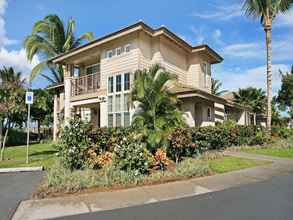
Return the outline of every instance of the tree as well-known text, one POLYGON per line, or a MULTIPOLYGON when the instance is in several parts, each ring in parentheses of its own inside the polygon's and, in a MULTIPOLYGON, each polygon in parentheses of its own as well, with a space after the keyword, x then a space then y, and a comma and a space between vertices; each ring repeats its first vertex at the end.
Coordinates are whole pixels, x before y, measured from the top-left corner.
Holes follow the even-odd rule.
POLYGON ((138 109, 134 115, 133 120, 133 125, 141 129, 147 139, 147 142, 153 150, 162 145, 164 145, 171 131, 176 127, 184 124, 181 112, 178 109, 176 105, 178 103, 176 95, 170 92, 167 87, 167 83, 171 82, 175 77, 158 65, 154 65, 147 69, 135 71, 135 78, 134 87, 132 91, 131 97, 133 105, 138 109))
POLYGON ((213 95, 220 96, 227 92, 227 90, 220 90, 221 86, 222 88, 222 83, 218 80, 212 78, 211 81, 212 82, 211 85, 211 92, 213 95))
POLYGON ((250 87, 243 89, 239 89, 238 92, 234 92, 234 101, 239 104, 252 108, 253 112, 257 114, 261 114, 265 112, 266 100, 265 92, 261 89, 250 87))
POLYGON ((291 72, 283 73, 280 69, 280 73, 282 78, 281 83, 282 81, 281 88, 278 92, 277 101, 279 103, 281 110, 286 111, 287 109, 287 111, 290 116, 291 120, 293 120, 293 66, 292 64, 291 72))
POLYGON ((75 32, 75 22, 73 19, 69 19, 66 27, 60 18, 56 15, 48 15, 42 20, 36 22, 33 27, 32 33, 28 36, 26 38, 24 42, 24 46, 26 50, 27 59, 31 61, 36 54, 40 57, 44 58, 42 62, 35 66, 32 71, 30 77, 30 81, 34 79, 45 67, 49 68, 51 72, 51 76, 44 74, 40 74, 45 78, 52 84, 58 84, 63 82, 63 70, 61 65, 55 65, 49 62, 48 63, 48 59, 70 50, 77 47, 85 40, 91 41, 93 38, 93 32, 86 32, 76 39, 75 32))
POLYGON ((266 38, 266 42, 267 64, 267 125, 268 133, 271 134, 271 125, 272 109, 271 105, 272 101, 272 57, 271 38, 271 34, 273 21, 275 17, 279 14, 288 12, 292 4, 292 0, 245 0, 244 4, 244 8, 247 16, 254 18, 260 19, 260 21, 263 26, 265 32, 266 38))
POLYGON ((13 122, 15 115, 19 115, 24 109, 24 92, 25 80, 22 79, 20 72, 15 72, 12 67, 8 68, 4 67, 4 68, 0 70, 0 115, 1 123, 0 121, 1 130, 0 128, 1 134, 1 138, 2 144, 0 160, 2 161, 4 156, 4 152, 7 136, 13 122), (2 142, 2 132, 3 126, 5 133, 4 138, 2 142))
POLYGON ((37 89, 33 91, 35 96, 33 105, 31 105, 31 116, 33 120, 37 121, 38 133, 38 138, 40 141, 41 137, 40 132, 40 128, 42 124, 46 124, 48 127, 52 120, 53 106, 53 98, 51 93, 50 93, 46 90, 41 89, 37 89))

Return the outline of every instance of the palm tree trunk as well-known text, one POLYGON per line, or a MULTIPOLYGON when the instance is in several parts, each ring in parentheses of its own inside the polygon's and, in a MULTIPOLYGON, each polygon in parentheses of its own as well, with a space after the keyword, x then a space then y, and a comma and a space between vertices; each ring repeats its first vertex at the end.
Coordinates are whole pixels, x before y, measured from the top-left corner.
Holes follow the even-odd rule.
POLYGON ((268 135, 271 135, 271 126, 272 108, 271 104, 272 102, 272 56, 271 37, 271 27, 265 27, 266 41, 267 62, 267 127, 268 135))

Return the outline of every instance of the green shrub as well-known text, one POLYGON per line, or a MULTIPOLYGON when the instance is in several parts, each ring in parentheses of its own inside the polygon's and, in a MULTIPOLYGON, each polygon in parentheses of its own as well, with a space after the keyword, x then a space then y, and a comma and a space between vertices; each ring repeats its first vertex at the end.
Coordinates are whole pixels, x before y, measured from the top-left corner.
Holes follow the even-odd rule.
POLYGON ((151 156, 150 152, 146 149, 146 144, 141 142, 141 141, 136 139, 135 137, 130 136, 128 137, 123 137, 120 143, 115 144, 114 151, 114 165, 115 165, 122 170, 127 171, 134 171, 136 175, 147 173, 149 169, 150 165, 150 161, 149 159, 151 156))
POLYGON ((64 126, 61 131, 60 141, 57 145, 58 152, 58 156, 60 156, 62 164, 64 165, 64 167, 72 170, 75 169, 80 169, 84 167, 85 161, 84 154, 84 150, 90 146, 90 141, 88 137, 88 133, 90 128, 88 124, 84 122, 79 118, 75 118, 70 120, 68 125, 64 126))
MULTIPOLYGON (((27 135, 26 131, 22 130, 14 129, 9 129, 7 138, 6 142, 6 146, 13 146, 22 145, 26 144, 27 139, 27 135)), ((32 134, 29 136, 31 136, 30 140, 32 140, 32 134)))
POLYGON ((282 127, 276 127, 272 128, 272 135, 275 136, 282 138, 285 138, 286 139, 290 137, 293 137, 293 130, 292 128, 282 127))
POLYGON ((208 164, 204 162, 195 159, 189 158, 188 158, 179 163, 175 171, 175 175, 179 177, 196 177, 205 176, 210 174, 210 169, 208 164))

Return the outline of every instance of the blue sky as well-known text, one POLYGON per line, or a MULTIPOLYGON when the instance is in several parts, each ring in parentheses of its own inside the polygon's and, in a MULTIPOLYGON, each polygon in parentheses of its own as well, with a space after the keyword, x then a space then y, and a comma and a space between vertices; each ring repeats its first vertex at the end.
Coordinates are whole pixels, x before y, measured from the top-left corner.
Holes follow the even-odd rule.
MULTIPOLYGON (((35 64, 40 60, 36 56, 31 64, 25 59, 25 53, 22 47, 22 41, 31 31, 34 22, 51 13, 57 14, 65 21, 72 16, 76 21, 76 29, 77 35, 90 30, 98 37, 141 20, 154 27, 165 26, 193 45, 202 44, 208 44, 225 58, 223 63, 213 66, 213 77, 222 81, 225 89, 234 90, 249 86, 255 86, 265 89, 265 54, 264 33, 258 20, 253 20, 244 16, 241 9, 242 1, 238 0, 221 1, 213 0, 200 1, 196 0, 183 0, 179 1, 171 0, 149 0, 145 1, 123 0, 115 0, 111 1, 103 0, 41 0, 0 0, 0 67, 4 65, 13 66, 27 75, 35 64)), ((273 84, 273 89, 275 94, 280 86, 279 68, 286 72, 293 63, 293 10, 286 14, 279 17, 274 21, 273 40, 273 84)), ((34 88, 46 86, 46 81, 41 78, 37 78, 33 83, 34 88)))

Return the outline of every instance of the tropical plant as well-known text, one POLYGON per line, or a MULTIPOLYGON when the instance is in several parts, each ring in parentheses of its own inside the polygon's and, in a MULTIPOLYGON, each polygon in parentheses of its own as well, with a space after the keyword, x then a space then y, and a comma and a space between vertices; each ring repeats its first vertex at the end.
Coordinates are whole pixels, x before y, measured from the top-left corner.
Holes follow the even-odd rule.
POLYGON ((213 95, 220 96, 227 92, 229 91, 227 90, 221 90, 222 84, 220 81, 221 80, 217 80, 212 78, 211 81, 211 92, 213 95))
POLYGON ((238 92, 234 92, 234 101, 239 104, 252 108, 253 112, 257 114, 260 114, 265 112, 265 105, 266 99, 265 92, 261 89, 256 88, 252 87, 250 87, 243 89, 239 89, 238 92))
POLYGON ((264 29, 266 35, 267 69, 267 125, 268 133, 271 134, 271 126, 272 108, 271 104, 272 100, 272 49, 271 45, 272 37, 272 27, 273 21, 278 14, 284 13, 288 12, 292 5, 292 0, 245 0, 244 4, 244 8, 246 12, 246 15, 256 19, 260 19, 260 21, 264 29))
POLYGON ((292 121, 293 119, 293 66, 292 64, 291 72, 283 73, 280 69, 280 72, 282 79, 281 89, 278 92, 277 100, 275 100, 279 103, 281 110, 285 111, 286 109, 291 118, 292 121))
POLYGON ((4 67, 4 68, 0 70, 0 120, 1 118, 0 125, 1 129, 0 130, 0 144, 2 143, 1 155, 0 160, 3 160, 4 155, 4 151, 8 133, 12 125, 15 121, 20 123, 24 121, 19 122, 19 117, 24 109, 24 91, 25 81, 22 77, 20 72, 15 72, 12 67, 8 68, 4 67), (3 125, 4 126, 5 134, 2 142, 2 135, 3 125))
POLYGON ((173 129, 178 126, 183 125, 183 120, 181 112, 177 109, 177 99, 176 95, 170 92, 167 87, 167 83, 169 83, 176 78, 159 65, 152 65, 149 69, 139 70, 135 72, 135 78, 134 87, 132 91, 131 97, 133 104, 138 108, 133 117, 133 125, 142 131, 149 146, 155 151, 155 148, 165 146, 168 136, 173 129))
POLYGON ((84 40, 91 41, 93 38, 93 32, 87 32, 83 34, 77 38, 75 35, 75 22, 73 19, 69 19, 66 27, 61 19, 56 15, 51 15, 47 16, 43 19, 36 22, 33 27, 31 34, 27 36, 24 42, 24 46, 26 50, 27 58, 31 61, 36 54, 44 60, 34 67, 31 73, 30 77, 30 81, 34 79, 45 67, 49 68, 51 72, 51 76, 44 74, 40 74, 45 78, 51 83, 54 84, 63 83, 63 70, 61 65, 54 65, 48 61, 51 58, 60 54, 68 51, 79 46, 84 40))

